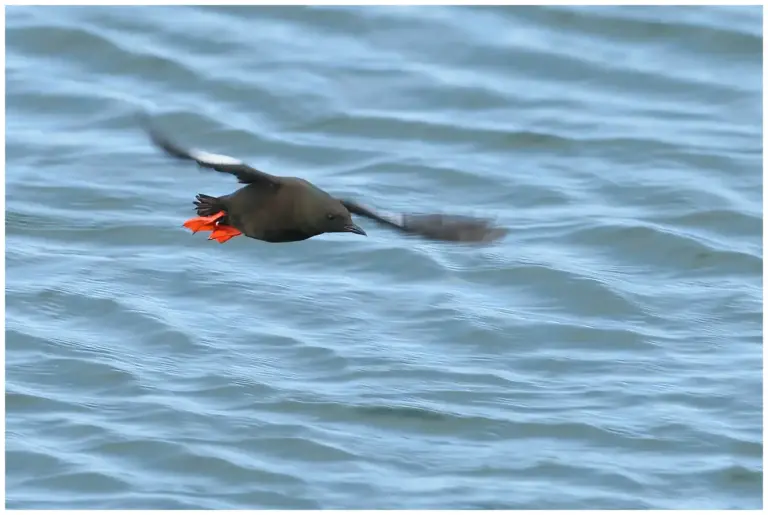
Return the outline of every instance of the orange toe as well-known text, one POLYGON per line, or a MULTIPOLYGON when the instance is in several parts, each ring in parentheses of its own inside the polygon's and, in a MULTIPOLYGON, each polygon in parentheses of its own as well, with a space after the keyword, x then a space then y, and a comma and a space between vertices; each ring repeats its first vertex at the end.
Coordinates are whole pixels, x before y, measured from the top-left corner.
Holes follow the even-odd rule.
POLYGON ((188 220, 182 225, 190 230, 194 233, 201 231, 215 230, 216 226, 216 220, 224 216, 225 212, 218 212, 220 213, 205 217, 196 217, 188 220))
POLYGON ((191 219, 186 221, 183 225, 189 229, 194 233, 201 231, 205 231, 214 230, 215 226, 215 222, 209 222, 203 221, 199 219, 191 219))
POLYGON ((242 233, 238 230, 233 227, 225 225, 217 225, 210 236, 209 235, 209 240, 214 239, 220 243, 224 243, 234 237, 241 235, 242 233))

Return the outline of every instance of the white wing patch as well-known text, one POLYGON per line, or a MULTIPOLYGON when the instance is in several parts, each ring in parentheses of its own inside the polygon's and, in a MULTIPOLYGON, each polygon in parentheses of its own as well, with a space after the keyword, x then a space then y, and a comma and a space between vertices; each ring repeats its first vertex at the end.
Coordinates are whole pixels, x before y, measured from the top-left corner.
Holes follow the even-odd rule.
POLYGON ((189 150, 190 155, 194 160, 214 165, 239 165, 243 164, 242 161, 229 156, 211 153, 195 149, 189 150))
POLYGON ((400 227, 403 227, 405 222, 403 215, 398 213, 383 213, 379 212, 378 215, 382 218, 400 227))

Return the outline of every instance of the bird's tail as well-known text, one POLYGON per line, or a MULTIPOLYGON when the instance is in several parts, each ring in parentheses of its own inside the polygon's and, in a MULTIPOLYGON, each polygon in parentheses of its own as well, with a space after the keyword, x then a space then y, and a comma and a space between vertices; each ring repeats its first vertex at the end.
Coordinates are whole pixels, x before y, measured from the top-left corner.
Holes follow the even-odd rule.
POLYGON ((229 225, 225 204, 218 198, 202 194, 198 194, 195 203, 198 217, 192 218, 186 221, 183 225, 188 228, 194 233, 201 231, 211 231, 210 239, 214 239, 223 243, 234 237, 242 234, 239 230, 229 225))
POLYGON ((197 214, 202 217, 206 217, 225 212, 226 208, 219 198, 199 193, 201 194, 197 194, 196 199, 194 203, 196 207, 197 214))

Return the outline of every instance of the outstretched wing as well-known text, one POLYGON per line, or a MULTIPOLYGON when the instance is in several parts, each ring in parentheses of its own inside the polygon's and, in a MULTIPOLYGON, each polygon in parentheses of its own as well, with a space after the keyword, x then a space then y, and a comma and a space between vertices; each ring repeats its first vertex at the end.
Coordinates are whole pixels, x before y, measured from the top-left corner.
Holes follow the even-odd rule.
POLYGON ((408 234, 441 241, 476 243, 488 243, 499 239, 509 233, 508 229, 495 226, 487 219, 456 215, 442 214, 386 214, 380 213, 351 200, 341 199, 342 203, 350 213, 366 217, 384 225, 408 234))
POLYGON ((199 166, 235 176, 241 184, 259 184, 264 186, 278 188, 281 183, 279 178, 256 169, 233 157, 206 152, 198 149, 185 148, 175 143, 157 130, 150 121, 148 115, 141 113, 139 119, 142 125, 149 135, 153 143, 167 154, 178 159, 195 161, 199 166))

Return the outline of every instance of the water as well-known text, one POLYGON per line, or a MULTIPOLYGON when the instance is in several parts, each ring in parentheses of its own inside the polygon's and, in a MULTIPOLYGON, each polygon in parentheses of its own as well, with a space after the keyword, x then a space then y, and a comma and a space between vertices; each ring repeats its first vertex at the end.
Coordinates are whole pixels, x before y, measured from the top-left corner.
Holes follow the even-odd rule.
POLYGON ((758 508, 762 507, 761 291, 762 257, 761 11, 759 7, 431 8, 8 7, 7 12, 6 410, 7 504, 8 508, 758 508), (291 245, 269 245, 239 237, 221 246, 182 229, 196 193, 223 194, 236 188, 235 180, 166 158, 151 146, 132 118, 137 109, 151 110, 162 128, 186 144, 239 157, 272 173, 303 176, 332 192, 392 211, 445 211, 496 217, 513 232, 501 243, 480 249, 408 239, 360 219, 370 237, 334 234, 291 245))

